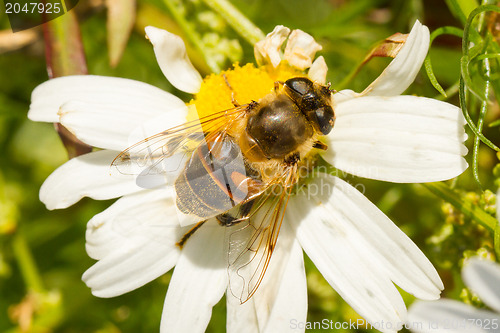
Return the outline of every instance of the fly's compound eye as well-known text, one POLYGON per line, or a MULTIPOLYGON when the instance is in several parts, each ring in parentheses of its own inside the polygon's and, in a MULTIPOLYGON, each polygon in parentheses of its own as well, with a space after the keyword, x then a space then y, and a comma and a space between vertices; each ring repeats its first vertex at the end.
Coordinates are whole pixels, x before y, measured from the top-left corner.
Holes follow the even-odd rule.
POLYGON ((319 107, 319 101, 318 96, 314 88, 313 82, 308 79, 304 77, 298 77, 287 80, 285 83, 285 91, 287 94, 297 105, 305 114, 310 110, 313 110, 319 107))
POLYGON ((323 135, 329 134, 332 129, 334 125, 335 120, 335 116, 333 110, 331 106, 323 106, 309 112, 309 118, 315 125, 323 135))
POLYGON ((302 97, 312 91, 313 87, 313 82, 308 79, 304 77, 295 77, 297 78, 293 78, 286 80, 285 85, 288 89, 290 94, 294 95, 295 97, 300 99, 302 97))

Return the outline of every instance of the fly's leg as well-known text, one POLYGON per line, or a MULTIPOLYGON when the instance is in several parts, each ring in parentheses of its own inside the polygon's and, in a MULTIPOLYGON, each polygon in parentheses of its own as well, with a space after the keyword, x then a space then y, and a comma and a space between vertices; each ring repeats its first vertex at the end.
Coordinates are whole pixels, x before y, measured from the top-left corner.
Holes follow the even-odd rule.
POLYGON ((231 100, 233 104, 235 107, 239 107, 240 105, 236 99, 235 98, 235 93, 233 87, 230 85, 226 75, 224 74, 222 75, 226 84, 230 90, 231 92, 231 100))
POLYGON ((313 148, 315 148, 323 150, 327 150, 328 146, 324 143, 318 140, 313 143, 313 148))
POLYGON ((255 202, 255 199, 254 199, 244 203, 240 206, 238 214, 241 217, 235 217, 230 214, 226 213, 221 214, 216 217, 218 221, 221 226, 229 227, 244 221, 248 220, 250 216, 250 212, 255 202))
POLYGON ((187 240, 207 221, 202 221, 198 223, 187 232, 183 236, 176 244, 180 249, 182 249, 187 240))
POLYGON ((275 93, 278 93, 281 85, 282 87, 284 84, 284 82, 282 81, 275 81, 274 84, 274 89, 275 93))

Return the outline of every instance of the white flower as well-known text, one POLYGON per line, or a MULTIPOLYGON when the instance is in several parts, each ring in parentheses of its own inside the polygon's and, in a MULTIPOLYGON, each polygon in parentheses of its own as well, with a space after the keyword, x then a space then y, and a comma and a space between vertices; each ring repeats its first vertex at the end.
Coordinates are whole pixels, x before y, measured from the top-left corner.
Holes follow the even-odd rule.
MULTIPOLYGON (((437 272, 416 245, 361 193, 339 178, 325 174, 313 179, 308 188, 319 188, 318 194, 296 195, 290 199, 275 251, 262 284, 250 300, 243 304, 228 291, 227 256, 223 250, 224 228, 210 223, 203 224, 180 249, 176 244, 189 229, 175 219, 175 198, 167 191, 147 190, 137 186, 134 177, 110 177, 110 162, 130 144, 128 137, 138 125, 159 116, 169 121, 158 125, 161 130, 185 122, 187 107, 175 96, 141 82, 118 78, 94 76, 71 76, 51 80, 40 85, 33 92, 29 118, 36 121, 60 122, 84 142, 103 149, 70 160, 54 172, 41 187, 40 197, 49 209, 66 208, 85 196, 97 199, 121 198, 89 221, 87 233, 87 253, 98 262, 82 276, 96 297, 113 297, 138 288, 175 267, 165 301, 161 325, 161 332, 203 332, 209 321, 212 308, 227 291, 227 332, 280 332, 292 330, 305 323, 307 311, 306 284, 302 250, 306 252, 330 284, 361 316, 384 332, 394 332, 406 318, 405 305, 394 283, 419 298, 428 300, 437 299, 443 286, 437 272)), ((345 90, 334 95, 334 107, 337 118, 334 128, 326 140, 329 148, 323 158, 337 168, 362 177, 397 182, 421 182, 445 180, 455 177, 466 169, 464 120, 459 109, 451 104, 416 96, 399 96, 414 80, 428 51, 429 31, 417 21, 400 52, 378 79, 360 94, 345 90)), ((309 68, 309 78, 324 84, 327 70, 323 57, 312 60, 321 47, 306 33, 278 26, 265 40, 256 44, 255 55, 259 65, 271 64, 278 72, 282 63, 297 71, 309 68), (287 47, 282 53, 282 45, 288 37, 287 47)), ((187 58, 181 38, 159 29, 148 27, 145 32, 152 43, 160 67, 169 81, 178 89, 193 93, 200 91, 202 80, 187 58)))
POLYGON ((410 307, 407 327, 416 332, 448 332, 452 333, 479 332, 500 332, 500 265, 496 263, 476 258, 472 258, 467 261, 462 270, 462 278, 467 286, 480 297, 484 304, 494 311, 482 310, 470 306, 458 301, 444 299, 431 302, 416 302, 410 307))

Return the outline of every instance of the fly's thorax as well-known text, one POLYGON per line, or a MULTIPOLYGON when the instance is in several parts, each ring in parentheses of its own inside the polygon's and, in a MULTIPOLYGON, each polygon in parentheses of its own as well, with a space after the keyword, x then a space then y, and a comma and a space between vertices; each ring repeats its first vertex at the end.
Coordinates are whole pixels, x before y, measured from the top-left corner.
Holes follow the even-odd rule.
POLYGON ((247 120, 246 131, 242 144, 244 148, 248 148, 249 153, 257 157, 269 159, 283 159, 290 154, 297 150, 300 146, 314 135, 314 129, 300 109, 289 96, 279 93, 277 94, 273 93, 262 99, 258 104, 250 113, 247 120))

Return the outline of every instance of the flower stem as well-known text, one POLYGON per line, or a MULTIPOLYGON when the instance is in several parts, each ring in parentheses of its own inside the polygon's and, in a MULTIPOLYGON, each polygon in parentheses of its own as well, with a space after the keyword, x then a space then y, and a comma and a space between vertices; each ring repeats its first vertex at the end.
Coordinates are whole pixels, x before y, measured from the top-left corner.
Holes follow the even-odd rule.
POLYGON ((228 24, 232 27, 245 39, 252 45, 261 40, 265 38, 264 33, 257 27, 233 5, 227 0, 203 0, 205 3, 207 5, 215 11, 225 19, 228 24))
POLYGON ((19 229, 13 239, 12 245, 14 254, 18 262, 19 267, 23 278, 28 289, 37 292, 42 292, 44 289, 42 281, 31 252, 27 244, 24 236, 19 229))
POLYGON ((209 67, 211 71, 215 73, 220 73, 221 69, 214 59, 212 57, 208 56, 209 52, 205 46, 202 42, 199 35, 195 31, 193 27, 186 19, 183 14, 184 9, 181 1, 175 0, 163 0, 166 6, 175 20, 179 25, 186 35, 189 40, 197 51, 202 54, 205 61, 209 67))
MULTIPOLYGON (((472 168, 474 177, 479 186, 481 187, 481 183, 479 178, 478 167, 478 159, 480 140, 479 136, 475 136, 474 140, 473 153, 473 166, 472 168)), ((488 108, 488 100, 482 100, 481 105, 479 117, 477 125, 477 129, 480 134, 483 128, 485 115, 488 108)), ((490 75, 490 68, 489 59, 484 59, 484 67, 486 70, 486 76, 489 77, 490 75)), ((490 80, 485 81, 484 95, 487 99, 488 97, 490 86, 490 80)))
POLYGON ((434 183, 429 183, 421 184, 437 196, 450 203, 463 214, 467 217, 475 221, 493 233, 497 227, 498 221, 474 203, 464 198, 460 197, 461 196, 442 182, 436 182, 434 183))
POLYGON ((472 120, 467 109, 465 98, 465 82, 462 75, 459 81, 459 94, 460 106, 466 121, 472 131, 476 136, 480 138, 482 142, 492 149, 496 151, 500 151, 500 148, 495 145, 480 132, 478 130, 472 120))

